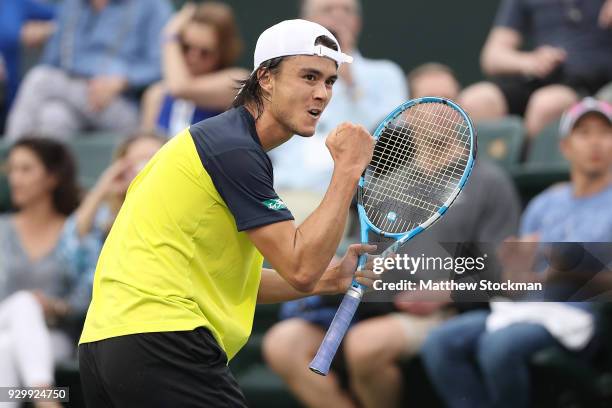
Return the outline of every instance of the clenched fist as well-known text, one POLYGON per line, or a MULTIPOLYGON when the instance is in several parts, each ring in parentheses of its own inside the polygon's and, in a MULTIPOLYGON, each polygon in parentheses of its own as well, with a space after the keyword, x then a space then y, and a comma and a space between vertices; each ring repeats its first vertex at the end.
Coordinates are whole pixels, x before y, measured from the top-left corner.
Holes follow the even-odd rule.
POLYGON ((375 140, 363 126, 349 123, 342 123, 329 134, 326 141, 326 145, 334 161, 334 165, 336 169, 346 171, 353 175, 360 176, 371 160, 374 148, 375 140))

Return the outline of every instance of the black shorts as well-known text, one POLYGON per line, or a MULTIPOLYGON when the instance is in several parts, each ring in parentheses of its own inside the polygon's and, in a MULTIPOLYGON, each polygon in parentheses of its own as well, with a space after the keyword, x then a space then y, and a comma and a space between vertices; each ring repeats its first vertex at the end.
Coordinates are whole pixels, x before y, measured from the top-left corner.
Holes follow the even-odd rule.
POLYGON ((87 408, 110 407, 126 408, 183 407, 247 407, 246 399, 228 368, 226 355, 206 328, 198 328, 192 331, 148 333, 123 336, 90 343, 81 344, 78 351, 81 380, 87 408))
POLYGON ((494 77, 491 81, 500 89, 504 96, 507 103, 509 114, 523 116, 525 112, 529 99, 536 90, 545 86, 556 84, 567 86, 575 91, 579 97, 583 97, 595 94, 604 86, 612 80, 612 73, 606 71, 598 73, 593 71, 588 77, 569 76, 564 74, 562 66, 547 77, 542 79, 536 78, 529 78, 522 76, 502 76, 494 77))

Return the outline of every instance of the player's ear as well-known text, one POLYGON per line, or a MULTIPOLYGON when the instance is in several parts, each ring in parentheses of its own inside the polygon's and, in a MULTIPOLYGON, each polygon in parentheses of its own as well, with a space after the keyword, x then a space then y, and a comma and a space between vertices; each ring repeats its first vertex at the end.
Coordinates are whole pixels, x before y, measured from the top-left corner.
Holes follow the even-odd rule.
POLYGON ((273 85, 273 76, 270 70, 268 69, 261 69, 258 73, 258 81, 261 88, 264 93, 270 94, 272 93, 273 85))

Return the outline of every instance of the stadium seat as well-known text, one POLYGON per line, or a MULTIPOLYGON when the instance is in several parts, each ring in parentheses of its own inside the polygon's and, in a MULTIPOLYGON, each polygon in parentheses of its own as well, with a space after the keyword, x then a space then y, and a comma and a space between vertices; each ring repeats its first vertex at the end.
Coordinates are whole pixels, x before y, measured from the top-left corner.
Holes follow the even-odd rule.
POLYGON ((567 162, 561 153, 559 147, 559 122, 554 122, 545 128, 540 134, 536 136, 528 153, 526 164, 529 166, 567 166, 567 162))
POLYGON ((82 187, 88 189, 93 186, 102 172, 107 168, 111 161, 114 149, 121 140, 121 136, 107 133, 90 133, 92 134, 83 135, 70 142, 69 145, 76 158, 78 167, 79 181, 82 187))
POLYGON ((521 118, 514 116, 510 116, 499 120, 482 122, 477 125, 478 151, 478 155, 484 156, 494 161, 504 168, 508 170, 516 166, 520 158, 521 146, 524 139, 525 132, 521 118))
POLYGON ((237 380, 245 395, 250 407, 257 408, 296 408, 301 406, 296 400, 282 380, 266 366, 262 364, 258 364, 249 368, 248 370, 237 376, 237 380))
POLYGON ((535 138, 530 147, 525 163, 512 169, 511 173, 522 198, 525 203, 542 191, 551 185, 555 183, 568 180, 569 176, 569 167, 568 163, 562 155, 559 149, 558 122, 555 122, 547 127, 535 138))
POLYGON ((599 330, 600 340, 595 354, 589 362, 559 347, 551 347, 536 354, 531 362, 534 375, 535 384, 533 388, 536 390, 534 405, 538 406, 608 407, 612 406, 612 303, 604 303, 595 305, 597 312, 597 323, 599 330))

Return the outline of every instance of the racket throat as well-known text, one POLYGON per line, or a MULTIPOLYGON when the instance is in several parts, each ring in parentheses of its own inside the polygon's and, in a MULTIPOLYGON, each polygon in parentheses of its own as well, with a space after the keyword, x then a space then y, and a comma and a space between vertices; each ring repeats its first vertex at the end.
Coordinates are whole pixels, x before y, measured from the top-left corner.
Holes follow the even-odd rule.
POLYGON ((364 291, 363 287, 358 283, 354 280, 351 284, 351 285, 346 294, 347 295, 353 297, 357 299, 361 299, 363 297, 364 291))

